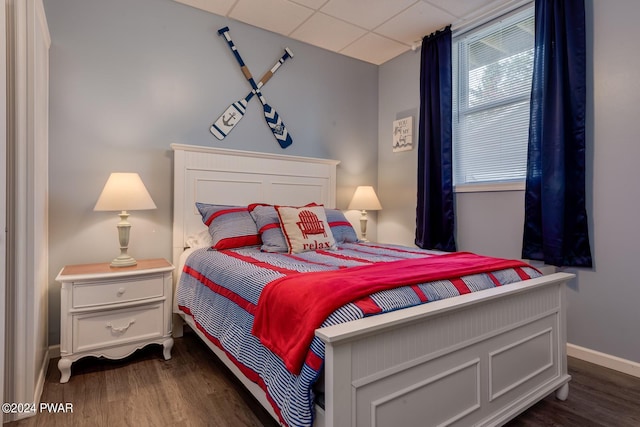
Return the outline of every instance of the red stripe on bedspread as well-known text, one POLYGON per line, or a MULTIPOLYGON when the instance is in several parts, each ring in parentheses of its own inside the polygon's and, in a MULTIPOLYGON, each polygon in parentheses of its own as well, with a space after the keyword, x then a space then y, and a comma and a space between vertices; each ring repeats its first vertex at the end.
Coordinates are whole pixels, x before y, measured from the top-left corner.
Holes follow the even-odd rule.
POLYGON ((486 257, 468 253, 453 253, 443 255, 362 266, 353 267, 337 271, 317 272, 279 278, 266 285, 260 297, 256 310, 252 332, 263 344, 282 359, 286 367, 294 374, 299 374, 315 331, 333 311, 348 303, 377 292, 402 286, 455 278, 468 275, 519 267, 528 265, 520 261, 486 257))
POLYGON ((339 253, 340 249, 338 251, 334 251, 318 250, 316 252, 323 255, 340 259, 344 260, 351 261, 359 262, 365 264, 372 264, 375 262, 373 261, 362 258, 346 255, 339 253))
POLYGON ((416 285, 412 285, 411 287, 418 297, 422 303, 424 303, 428 301, 428 299, 427 297, 421 289, 416 285))
POLYGON ((450 280, 451 282, 458 291, 460 295, 466 294, 471 292, 469 288, 463 280, 459 278, 454 279, 450 280))
POLYGON ((523 280, 525 280, 529 278, 529 275, 521 268, 516 268, 515 270, 519 277, 523 280))
POLYGON ((415 251, 396 247, 386 246, 381 246, 373 244, 368 243, 363 247, 368 247, 398 252, 403 253, 413 254, 420 255, 424 255, 424 251, 415 251))
MULTIPOLYGON (((302 262, 306 264, 317 265, 319 265, 327 267, 334 267, 336 266, 332 264, 327 262, 312 261, 308 259, 292 254, 282 253, 282 255, 294 260, 302 262)), ((340 266, 337 268, 348 268, 345 266, 340 266)))
POLYGON ((309 366, 312 369, 317 372, 321 370, 324 360, 320 356, 316 355, 313 351, 309 351, 307 355, 305 360, 305 364, 309 366))
POLYGON ((246 256, 233 251, 226 251, 225 254, 250 264, 263 268, 278 272, 287 275, 298 274, 302 274, 301 272, 276 266, 263 261, 258 260, 252 257, 246 256))
POLYGON ((492 281, 496 287, 501 286, 501 284, 497 278, 496 278, 494 274, 490 273, 487 273, 488 276, 492 281))
POLYGON ((254 315, 256 309, 256 305, 245 299, 236 293, 228 289, 217 284, 200 272, 190 267, 185 265, 182 272, 188 274, 216 293, 221 295, 233 302, 246 311, 254 315))
POLYGON ((365 316, 381 313, 383 308, 380 308, 370 296, 367 296, 353 303, 362 311, 365 316))

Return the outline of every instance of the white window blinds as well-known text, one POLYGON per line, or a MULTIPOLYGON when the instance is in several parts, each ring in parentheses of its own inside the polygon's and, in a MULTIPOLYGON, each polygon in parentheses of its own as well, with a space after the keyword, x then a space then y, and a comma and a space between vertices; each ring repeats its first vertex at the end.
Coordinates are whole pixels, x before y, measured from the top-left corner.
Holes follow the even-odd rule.
POLYGON ((454 184, 458 187, 467 184, 489 184, 524 181, 526 173, 530 97, 534 50, 534 24, 533 7, 491 22, 479 29, 467 32, 453 40, 453 127, 454 184))

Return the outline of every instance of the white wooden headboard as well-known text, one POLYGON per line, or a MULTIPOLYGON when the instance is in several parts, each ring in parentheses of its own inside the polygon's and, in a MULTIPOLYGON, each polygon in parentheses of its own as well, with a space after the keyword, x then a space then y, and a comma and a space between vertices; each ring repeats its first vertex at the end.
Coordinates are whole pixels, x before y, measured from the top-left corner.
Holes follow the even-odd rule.
POLYGON ((200 202, 233 205, 245 205, 258 202, 287 205, 303 205, 310 202, 321 203, 328 207, 335 208, 336 192, 336 168, 339 161, 331 160, 196 146, 177 144, 171 144, 174 155, 173 259, 175 264, 184 249, 187 237, 205 228, 195 205, 196 201, 200 202))

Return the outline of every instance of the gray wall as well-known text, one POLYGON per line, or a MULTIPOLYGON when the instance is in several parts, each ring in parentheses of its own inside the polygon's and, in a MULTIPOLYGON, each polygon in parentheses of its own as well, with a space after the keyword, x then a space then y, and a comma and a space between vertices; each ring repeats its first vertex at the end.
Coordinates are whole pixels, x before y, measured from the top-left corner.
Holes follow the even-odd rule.
POLYGON ((386 63, 379 67, 379 91, 378 136, 379 140, 378 153, 378 195, 383 208, 378 214, 378 239, 384 242, 413 245, 415 234, 415 222, 417 183, 417 134, 420 99, 419 92, 420 49, 414 52, 410 51, 386 63), (413 116, 413 151, 392 152, 393 120, 413 116))
MULTIPOLYGON (((635 54, 634 43, 640 36, 637 18, 640 14, 640 3, 634 0, 621 0, 610 2, 587 0, 587 16, 589 55, 588 83, 587 172, 587 208, 590 221, 591 244, 595 262, 594 269, 568 269, 578 275, 568 289, 568 341, 573 344, 640 363, 640 311, 637 307, 640 297, 640 281, 636 264, 640 231, 637 214, 640 210, 640 168, 636 167, 640 156, 640 147, 638 143, 640 107, 639 101, 640 83, 637 78, 637 71, 640 67, 640 56, 635 54)), ((378 176, 381 202, 386 209, 380 212, 378 235, 381 240, 412 244, 415 225, 415 206, 417 150, 406 153, 391 153, 389 128, 399 112, 417 109, 419 105, 419 54, 409 52, 381 66, 379 72, 379 165, 378 176)), ((521 251, 524 192, 496 192, 456 194, 457 227, 456 236, 459 250, 469 250, 496 256, 519 258, 521 251)))
MULTIPOLYGON (((414 236, 417 151, 391 153, 391 122, 411 114, 416 124, 419 102, 419 52, 408 52, 379 68, 166 0, 44 0, 53 42, 51 52, 50 175, 50 345, 59 341, 59 286, 53 278, 64 264, 107 261, 117 254, 116 214, 91 210, 110 171, 139 171, 159 209, 132 213, 131 253, 138 258, 163 256, 170 258, 172 184, 170 142, 340 159, 338 203, 344 209, 356 185, 376 183, 384 209, 378 213, 378 240, 412 245, 414 236), (232 102, 248 92, 247 84, 215 30, 227 24, 251 71, 260 76, 288 45, 296 54, 263 89, 268 100, 281 113, 294 138, 294 145, 282 152, 267 129, 255 99, 242 123, 221 143, 208 133, 209 124, 232 102)), ((587 198, 595 269, 570 270, 579 274, 569 289, 568 339, 570 343, 639 362, 640 285, 634 264, 640 233, 636 216, 640 208, 638 123, 640 84, 635 76, 640 60, 633 50, 640 31, 634 20, 640 13, 640 4, 633 0, 598 2, 587 0, 589 39, 594 51, 590 59, 587 198)), ((521 192, 457 194, 457 241, 460 249, 507 257, 520 257, 523 212, 521 192)), ((376 240, 375 214, 368 235, 376 240)))
MULTIPOLYGON (((50 254, 49 343, 59 343, 59 285, 53 280, 63 265, 108 261, 117 255, 116 213, 92 211, 96 200, 110 173, 116 171, 132 171, 140 174, 157 206, 158 210, 133 212, 130 252, 136 258, 171 257, 172 155, 169 145, 174 142, 198 145, 336 159, 342 162, 338 168, 338 207, 345 209, 356 185, 377 183, 377 141, 378 67, 333 53, 168 0, 45 0, 45 8, 52 38, 50 88, 50 177, 49 182, 50 254), (279 147, 265 123, 258 100, 254 99, 241 123, 221 142, 208 132, 210 125, 231 103, 245 96, 250 89, 223 40, 216 31, 226 25, 230 27, 232 36, 248 66, 258 78, 282 55, 284 47, 291 47, 295 57, 287 62, 264 88, 265 99, 280 113, 295 142, 284 151, 279 147)), ((352 210, 348 217, 357 223, 358 213, 352 210)), ((376 239, 374 220, 369 235, 376 239)))

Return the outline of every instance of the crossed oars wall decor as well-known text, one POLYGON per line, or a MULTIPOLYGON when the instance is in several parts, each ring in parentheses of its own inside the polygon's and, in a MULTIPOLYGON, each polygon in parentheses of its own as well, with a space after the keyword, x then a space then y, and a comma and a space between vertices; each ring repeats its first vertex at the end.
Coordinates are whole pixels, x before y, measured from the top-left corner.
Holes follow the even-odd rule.
MULTIPOLYGON (((216 121, 211 127, 212 134, 221 140, 230 133, 231 130, 238 124, 245 114, 248 103, 256 93, 255 90, 251 90, 247 96, 229 106, 225 111, 216 121)), ((260 88, 270 79, 284 62, 287 59, 293 57, 293 53, 286 47, 285 53, 279 60, 270 70, 266 72, 256 86, 260 88)))
POLYGON ((265 119, 277 141, 283 149, 292 144, 292 139, 284 123, 275 109, 270 106, 266 101, 260 89, 273 75, 286 60, 293 57, 293 53, 286 47, 285 53, 261 79, 257 84, 230 37, 228 26, 218 30, 219 35, 223 36, 239 64, 244 76, 250 83, 252 90, 246 97, 234 103, 230 106, 225 111, 210 128, 211 133, 217 138, 221 140, 235 127, 245 114, 248 103, 255 94, 263 105, 264 115, 265 119))

